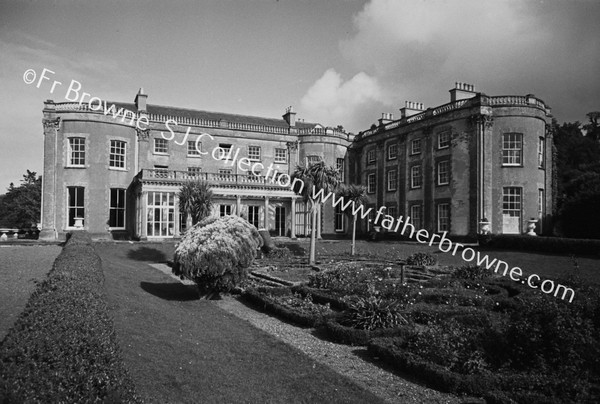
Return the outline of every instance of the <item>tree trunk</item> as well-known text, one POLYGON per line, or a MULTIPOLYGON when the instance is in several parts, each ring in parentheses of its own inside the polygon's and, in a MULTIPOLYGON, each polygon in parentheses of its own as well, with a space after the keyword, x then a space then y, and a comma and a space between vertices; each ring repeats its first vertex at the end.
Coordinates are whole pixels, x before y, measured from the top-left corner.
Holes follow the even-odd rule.
POLYGON ((309 265, 316 265, 316 239, 317 213, 316 204, 313 204, 313 208, 311 212, 311 221, 312 219, 311 228, 311 238, 310 242, 309 261, 309 265))
POLYGON ((355 250, 356 232, 356 226, 357 218, 358 217, 354 216, 353 221, 352 241, 351 251, 351 255, 354 256, 355 254, 355 250))

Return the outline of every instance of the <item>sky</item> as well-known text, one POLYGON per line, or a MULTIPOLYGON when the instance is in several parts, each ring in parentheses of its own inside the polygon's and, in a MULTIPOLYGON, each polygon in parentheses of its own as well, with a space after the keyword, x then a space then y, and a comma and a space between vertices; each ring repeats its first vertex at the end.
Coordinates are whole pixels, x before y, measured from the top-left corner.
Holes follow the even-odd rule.
POLYGON ((587 121, 586 113, 600 110, 600 0, 209 0, 183 1, 141 0, 92 2, 67 0, 17 1, 0 0, 0 141, 0 194, 13 182, 18 185, 27 169, 43 173, 43 100, 66 102, 68 84, 74 80, 81 83, 81 90, 108 101, 132 102, 139 88, 143 87, 151 104, 275 118, 282 117, 287 106, 293 106, 299 119, 329 126, 341 125, 354 133, 367 129, 385 112, 397 115, 408 99, 432 108, 449 102, 449 91, 457 81, 475 85, 475 90, 490 95, 536 95, 552 107, 553 114, 559 122, 587 121), (31 68, 38 79, 45 68, 51 80, 26 85, 23 74, 31 68), (65 84, 51 93, 51 84, 55 79, 65 84))

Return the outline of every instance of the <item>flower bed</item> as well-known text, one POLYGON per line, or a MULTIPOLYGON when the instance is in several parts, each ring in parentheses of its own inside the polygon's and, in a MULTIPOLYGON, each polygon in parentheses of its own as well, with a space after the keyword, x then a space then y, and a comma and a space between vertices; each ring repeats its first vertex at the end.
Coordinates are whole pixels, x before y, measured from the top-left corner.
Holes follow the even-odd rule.
POLYGON ((87 235, 79 232, 73 234, 56 260, 47 280, 40 284, 32 295, 25 309, 0 346, 0 402, 139 402, 132 382, 124 367, 103 291, 103 273, 100 259, 96 254, 87 235))

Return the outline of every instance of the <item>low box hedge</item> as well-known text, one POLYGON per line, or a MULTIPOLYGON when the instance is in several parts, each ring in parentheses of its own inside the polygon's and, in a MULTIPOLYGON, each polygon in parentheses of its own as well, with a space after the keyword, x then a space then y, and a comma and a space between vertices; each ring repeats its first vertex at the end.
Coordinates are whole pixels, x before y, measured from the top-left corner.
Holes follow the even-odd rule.
POLYGON ((483 247, 495 249, 509 249, 538 252, 565 254, 592 255, 600 256, 600 240, 588 239, 577 239, 554 237, 548 237, 521 235, 514 235, 493 234, 480 237, 479 244, 483 247))
POLYGON ((72 235, 55 261, 47 279, 38 285, 21 314, 0 345, 0 402, 141 402, 135 391, 134 386, 124 366, 103 290, 104 278, 100 259, 93 249, 89 235, 78 232, 72 235))
POLYGON ((269 297, 269 293, 273 296, 284 296, 292 294, 291 288, 286 287, 284 288, 273 288, 268 290, 263 288, 255 289, 246 289, 240 297, 264 311, 272 314, 285 320, 304 327, 315 327, 320 324, 323 320, 322 316, 307 314, 281 304, 269 297))
POLYGON ((325 290, 313 288, 303 285, 301 285, 292 287, 292 290, 305 296, 309 294, 311 295, 314 302, 321 304, 329 304, 333 309, 342 311, 348 309, 349 307, 348 303, 334 296, 329 292, 325 290))
POLYGON ((325 321, 323 325, 330 339, 334 340, 335 342, 352 345, 364 346, 368 345, 371 339, 381 337, 390 337, 394 336, 405 335, 410 332, 409 328, 405 327, 369 330, 357 329, 343 325, 336 321, 336 319, 332 318, 325 321))

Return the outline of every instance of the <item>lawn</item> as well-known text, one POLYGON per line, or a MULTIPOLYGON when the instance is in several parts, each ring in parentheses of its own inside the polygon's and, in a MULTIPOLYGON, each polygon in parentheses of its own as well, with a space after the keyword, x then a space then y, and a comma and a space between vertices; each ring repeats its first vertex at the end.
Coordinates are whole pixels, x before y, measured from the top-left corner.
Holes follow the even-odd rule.
POLYGON ((148 398, 150 402, 181 402, 185 403, 204 402, 357 402, 380 402, 380 399, 343 377, 268 334, 255 328, 248 323, 220 309, 209 301, 198 300, 196 288, 182 284, 148 265, 171 258, 173 243, 116 244, 112 243, 97 243, 95 247, 103 261, 107 297, 126 364, 139 392, 148 398))

